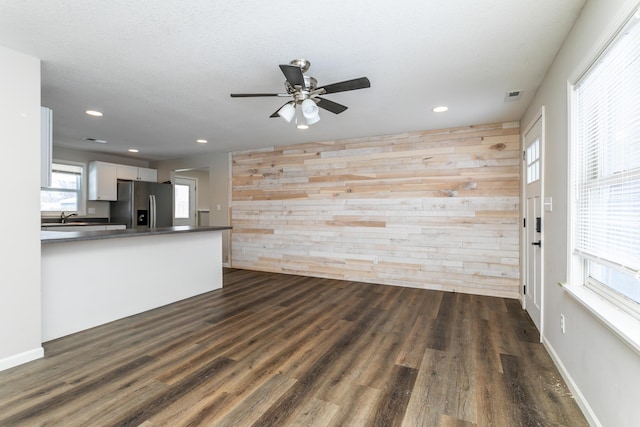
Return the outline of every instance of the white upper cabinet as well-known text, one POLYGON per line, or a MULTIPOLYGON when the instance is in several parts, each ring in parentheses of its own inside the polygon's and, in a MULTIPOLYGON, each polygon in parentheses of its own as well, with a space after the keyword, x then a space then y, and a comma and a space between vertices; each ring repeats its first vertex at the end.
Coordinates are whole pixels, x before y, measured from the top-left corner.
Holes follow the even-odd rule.
POLYGON ((138 180, 138 167, 125 165, 121 165, 117 164, 117 179, 128 180, 138 180))
POLYGON ((125 180, 138 181, 157 182, 157 170, 126 165, 116 164, 98 161, 89 162, 88 191, 88 200, 113 201, 117 200, 117 183, 118 179, 125 180))
POLYGON ((157 170, 153 169, 132 166, 124 165, 117 165, 117 179, 137 181, 157 182, 157 170))
POLYGON ((113 201, 117 200, 117 164, 95 161, 89 162, 88 189, 88 200, 113 201))
POLYGON ((156 169, 142 168, 138 168, 138 176, 139 180, 144 181, 153 182, 157 182, 158 180, 158 172, 156 169))

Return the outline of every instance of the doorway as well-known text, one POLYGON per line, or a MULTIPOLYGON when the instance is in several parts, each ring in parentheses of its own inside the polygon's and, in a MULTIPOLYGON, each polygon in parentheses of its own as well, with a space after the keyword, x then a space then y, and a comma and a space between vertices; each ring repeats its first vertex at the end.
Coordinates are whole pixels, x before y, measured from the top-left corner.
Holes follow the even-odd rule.
POLYGON ((193 178, 175 176, 174 195, 174 215, 173 224, 177 226, 197 226, 196 216, 197 196, 197 180, 193 178))
POLYGON ((524 227, 523 246, 524 257, 523 286, 523 301, 524 307, 533 321, 542 337, 543 327, 543 319, 542 314, 544 297, 543 274, 543 232, 544 228, 543 213, 543 197, 542 193, 544 133, 544 106, 530 126, 525 130, 523 139, 524 151, 523 161, 524 203, 524 216, 523 223, 524 227))

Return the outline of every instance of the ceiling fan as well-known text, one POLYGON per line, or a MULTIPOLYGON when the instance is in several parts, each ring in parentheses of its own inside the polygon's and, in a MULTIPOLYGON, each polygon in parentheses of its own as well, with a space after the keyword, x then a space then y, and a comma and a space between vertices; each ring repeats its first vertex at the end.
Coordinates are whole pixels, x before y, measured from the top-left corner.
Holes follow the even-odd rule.
POLYGON ((304 74, 310 68, 310 62, 303 59, 296 59, 287 64, 283 64, 279 66, 286 79, 285 84, 286 93, 231 93, 231 97, 293 97, 269 117, 281 117, 289 123, 295 116, 297 128, 304 129, 320 120, 318 107, 336 114, 344 112, 348 107, 321 97, 322 95, 371 87, 368 77, 363 77, 318 87, 316 78, 304 74), (296 117, 296 109, 299 105, 304 120, 300 117, 296 117))

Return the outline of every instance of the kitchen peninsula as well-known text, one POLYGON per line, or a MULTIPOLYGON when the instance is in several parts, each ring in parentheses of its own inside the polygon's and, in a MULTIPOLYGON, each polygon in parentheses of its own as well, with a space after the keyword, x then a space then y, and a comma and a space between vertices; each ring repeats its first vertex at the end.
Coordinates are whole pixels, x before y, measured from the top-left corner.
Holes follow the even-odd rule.
POLYGON ((222 287, 222 231, 232 229, 228 226, 204 227, 174 226, 176 227, 94 231, 41 231, 42 287, 42 340, 47 341, 155 308, 222 287))

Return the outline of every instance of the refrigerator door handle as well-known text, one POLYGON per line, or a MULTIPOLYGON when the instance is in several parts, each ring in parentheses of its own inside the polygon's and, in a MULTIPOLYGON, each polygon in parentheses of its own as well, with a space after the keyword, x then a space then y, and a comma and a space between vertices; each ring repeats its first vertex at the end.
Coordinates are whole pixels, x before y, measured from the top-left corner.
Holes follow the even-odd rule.
POLYGON ((157 196, 153 195, 153 227, 156 228, 157 226, 157 210, 156 197, 157 196))
POLYGON ((149 196, 150 210, 150 228, 155 228, 156 226, 156 209, 155 198, 154 194, 149 196))

